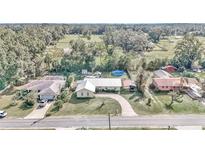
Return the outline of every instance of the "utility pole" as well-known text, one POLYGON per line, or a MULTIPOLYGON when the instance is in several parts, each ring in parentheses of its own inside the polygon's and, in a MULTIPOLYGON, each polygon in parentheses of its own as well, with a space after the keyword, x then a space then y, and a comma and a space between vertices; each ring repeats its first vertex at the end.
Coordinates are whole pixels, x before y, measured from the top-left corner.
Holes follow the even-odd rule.
POLYGON ((108 118, 109 126, 109 130, 111 130, 111 122, 110 117, 110 113, 108 113, 108 118))

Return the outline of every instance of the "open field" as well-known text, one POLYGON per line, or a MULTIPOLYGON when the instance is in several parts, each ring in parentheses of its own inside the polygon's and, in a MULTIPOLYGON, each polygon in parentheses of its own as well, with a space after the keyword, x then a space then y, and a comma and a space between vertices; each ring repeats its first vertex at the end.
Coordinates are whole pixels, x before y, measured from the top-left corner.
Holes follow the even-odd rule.
POLYGON ((121 111, 121 108, 119 104, 115 100, 108 98, 94 98, 88 99, 90 98, 81 99, 77 99, 75 95, 73 94, 70 99, 68 103, 63 104, 63 108, 56 112, 53 105, 48 112, 49 113, 54 116, 58 116, 73 115, 106 115, 109 113, 114 114, 119 113, 120 115, 121 111))
POLYGON ((81 36, 83 35, 65 35, 65 37, 59 41, 56 45, 57 48, 66 48, 70 47, 69 41, 70 42, 72 40, 82 39, 83 40, 86 42, 100 42, 102 41, 101 37, 103 36, 99 35, 91 35, 91 39, 86 39, 88 38, 81 36))
MULTIPOLYGON (((149 61, 157 58, 162 59, 171 59, 174 55, 175 47, 178 42, 182 40, 183 37, 181 36, 171 36, 166 39, 163 39, 158 42, 160 43, 155 44, 155 46, 151 52, 147 52, 144 54, 146 59, 148 60, 146 61, 149 61)), ((205 48, 205 37, 197 37, 202 43, 203 47, 205 48)))
POLYGON ((2 110, 6 111, 8 115, 6 116, 9 117, 24 117, 30 113, 33 109, 35 107, 31 108, 26 108, 23 106, 23 102, 20 100, 21 101, 16 101, 17 105, 13 106, 11 105, 13 96, 15 95, 15 91, 14 89, 9 91, 6 94, 2 95, 0 95, 0 110, 2 110))

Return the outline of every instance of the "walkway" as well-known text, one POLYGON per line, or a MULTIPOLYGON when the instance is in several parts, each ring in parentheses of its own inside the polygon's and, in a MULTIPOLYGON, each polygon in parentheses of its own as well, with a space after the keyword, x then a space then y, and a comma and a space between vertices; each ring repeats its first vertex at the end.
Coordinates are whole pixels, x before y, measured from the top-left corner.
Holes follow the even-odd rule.
POLYGON ((97 94, 94 96, 99 97, 106 97, 111 98, 115 100, 120 104, 122 111, 121 115, 124 116, 137 116, 137 115, 132 108, 130 104, 126 99, 121 96, 117 94, 97 94))
POLYGON ((54 102, 49 102, 51 103, 47 103, 45 107, 39 108, 38 107, 38 106, 28 115, 25 117, 23 118, 26 119, 40 119, 44 118, 45 115, 47 111, 52 104, 54 102))

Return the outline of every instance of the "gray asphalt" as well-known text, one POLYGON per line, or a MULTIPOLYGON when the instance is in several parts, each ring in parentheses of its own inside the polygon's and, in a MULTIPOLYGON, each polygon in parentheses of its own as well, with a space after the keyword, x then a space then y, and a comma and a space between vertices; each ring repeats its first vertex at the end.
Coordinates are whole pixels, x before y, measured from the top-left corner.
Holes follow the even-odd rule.
MULTIPOLYGON (((98 116, 94 117, 51 117, 43 119, 0 119, 0 129, 8 129, 29 128, 70 128, 74 127, 76 128, 87 127, 91 128, 100 127, 108 127, 108 117, 106 116, 98 116)), ((156 127, 177 126, 205 126, 205 115, 186 115, 174 116, 165 115, 161 116, 147 116, 125 117, 111 117, 111 123, 112 127, 156 127)))

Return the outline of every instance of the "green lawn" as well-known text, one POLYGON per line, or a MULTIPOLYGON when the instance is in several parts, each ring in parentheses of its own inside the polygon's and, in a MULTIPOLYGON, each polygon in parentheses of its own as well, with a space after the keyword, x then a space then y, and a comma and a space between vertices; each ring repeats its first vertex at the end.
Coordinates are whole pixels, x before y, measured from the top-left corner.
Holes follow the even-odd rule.
POLYGON ((105 115, 109 113, 113 114, 120 113, 121 113, 121 108, 119 104, 115 100, 108 98, 96 98, 86 99, 88 98, 82 99, 77 99, 75 95, 73 94, 68 102, 63 105, 63 108, 60 109, 60 111, 55 111, 55 107, 53 106, 49 109, 48 113, 54 116, 58 116, 75 115, 105 115), (104 104, 104 105, 101 104, 105 103, 104 104))
POLYGON ((123 92, 121 94, 124 98, 128 100, 135 112, 142 115, 157 114, 204 114, 205 112, 205 106, 198 101, 196 100, 192 100, 188 95, 184 94, 182 100, 183 98, 183 102, 181 103, 174 103, 173 106, 173 110, 167 110, 165 104, 168 103, 166 104, 170 103, 171 99, 171 96, 166 93, 168 92, 164 92, 154 93, 153 96, 158 99, 161 103, 162 104, 158 103, 157 104, 153 103, 149 106, 146 105, 147 101, 147 99, 145 99, 141 98, 139 93, 135 93, 123 92))
POLYGON ((30 113, 33 109, 34 108, 29 108, 29 109, 24 107, 22 101, 17 101, 17 105, 13 106, 9 105, 12 103, 12 99, 15 94, 15 90, 14 89, 9 91, 6 94, 2 95, 0 95, 0 110, 3 110, 7 112, 8 113, 7 117, 24 117, 30 113))
MULTIPOLYGON (((184 94, 182 100, 184 101, 181 103, 177 103, 177 102, 173 104, 173 110, 167 110, 166 112, 170 113, 185 114, 192 114, 205 113, 205 106, 203 104, 196 100, 192 100, 188 95, 184 94)), ((165 104, 167 104, 171 102, 171 96, 170 96, 165 92, 161 92, 159 93, 155 93, 155 97, 157 97, 163 104, 165 109, 165 104)))
POLYGON ((86 42, 100 42, 102 41, 101 37, 103 36, 101 35, 91 35, 91 39, 86 39, 88 38, 81 36, 83 35, 65 35, 63 39, 59 40, 56 46, 58 48, 66 48, 70 47, 69 41, 70 42, 72 40, 82 39, 83 40, 86 42))
POLYGON ((174 48, 176 44, 179 41, 175 39, 170 37, 171 38, 167 39, 160 40, 160 42, 156 44, 152 51, 150 52, 146 52, 145 54, 145 58, 146 58, 148 62, 155 59, 159 58, 160 59, 171 59, 174 55, 174 48))
POLYGON ((145 115, 150 114, 156 114, 161 113, 163 112, 163 108, 159 105, 155 105, 155 104, 151 106, 147 106, 146 104, 148 100, 146 99, 141 98, 141 95, 140 94, 136 92, 132 93, 124 91, 122 93, 121 91, 121 96, 123 96, 131 105, 134 110, 137 114, 145 115))
MULTIPOLYGON (((186 72, 191 74, 196 78, 200 79, 202 82, 205 78, 205 72, 194 72, 190 70, 186 70, 186 72)), ((183 76, 183 73, 179 72, 175 72, 171 74, 174 76, 177 77, 183 76)))

